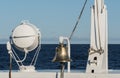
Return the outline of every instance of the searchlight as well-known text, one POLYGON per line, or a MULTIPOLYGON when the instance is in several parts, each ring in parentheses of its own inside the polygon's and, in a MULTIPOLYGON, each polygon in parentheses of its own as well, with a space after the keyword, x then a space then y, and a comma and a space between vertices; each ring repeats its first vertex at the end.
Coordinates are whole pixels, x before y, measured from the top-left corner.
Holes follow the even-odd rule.
POLYGON ((7 48, 8 52, 13 59, 15 60, 19 67, 20 71, 27 72, 35 71, 35 67, 34 67, 36 63, 37 57, 38 59, 39 52, 41 48, 41 35, 40 31, 36 26, 32 24, 27 21, 22 21, 22 23, 15 28, 12 32, 11 37, 10 35, 10 39, 7 43, 7 48), (35 50, 37 51, 34 53, 34 56, 32 60, 31 61, 30 65, 25 66, 23 63, 26 59, 28 53, 34 50, 35 50), (15 47, 15 48, 22 52, 24 52, 24 56, 23 59, 21 59, 19 58, 17 53, 15 51, 13 47, 14 45, 15 47))

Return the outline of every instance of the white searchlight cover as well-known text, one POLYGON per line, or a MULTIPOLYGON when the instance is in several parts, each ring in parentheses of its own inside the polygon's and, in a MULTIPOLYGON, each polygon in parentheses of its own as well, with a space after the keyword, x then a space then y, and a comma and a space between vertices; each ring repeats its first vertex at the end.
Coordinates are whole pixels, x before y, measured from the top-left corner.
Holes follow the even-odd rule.
POLYGON ((15 45, 17 49, 18 49, 24 52, 28 52, 33 50, 38 46, 40 37, 41 37, 40 34, 39 29, 34 26, 34 25, 29 23, 28 21, 25 21, 23 22, 13 30, 11 37, 11 39, 13 43, 13 45, 15 45))
POLYGON ((35 72, 35 65, 41 48, 41 33, 37 27, 27 21, 24 21, 13 30, 11 35, 10 37, 10 41, 7 42, 7 48, 8 52, 12 58, 16 61, 17 65, 18 65, 21 72, 35 72), (28 65, 24 65, 23 62, 25 62, 28 52, 29 52, 35 49, 35 48, 37 49, 33 52, 35 52, 33 56, 30 64, 28 65), (12 46, 12 45, 14 46, 19 50, 24 52, 24 54, 23 58, 20 58, 12 46))

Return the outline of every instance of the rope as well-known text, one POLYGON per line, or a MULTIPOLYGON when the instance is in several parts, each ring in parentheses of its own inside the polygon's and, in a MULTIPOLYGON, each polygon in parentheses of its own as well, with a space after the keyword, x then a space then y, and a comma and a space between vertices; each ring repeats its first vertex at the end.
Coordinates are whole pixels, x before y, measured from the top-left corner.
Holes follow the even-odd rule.
POLYGON ((96 28, 97 30, 96 26, 96 22, 95 18, 96 20, 95 15, 95 7, 93 5, 93 9, 94 21, 94 25, 95 37, 95 44, 97 49, 98 49, 97 40, 97 35, 96 28))
POLYGON ((98 1, 96 0, 96 4, 97 8, 96 8, 93 6, 94 19, 94 26, 95 30, 94 28, 95 34, 95 43, 97 50, 102 49, 101 44, 100 29, 100 24, 99 26, 100 21, 99 23, 99 17, 98 12, 99 14, 98 9, 98 1), (98 31, 98 43, 97 40, 97 29, 98 31), (97 16, 95 16, 95 9, 96 11, 97 16), (97 25, 98 27, 99 28, 96 27, 97 25), (96 19, 96 17, 97 17, 97 18, 96 19), (97 23, 96 24, 96 22, 97 22, 97 23))
MULTIPOLYGON (((39 45, 33 58, 30 64, 30 65, 34 65, 34 67, 38 58, 39 52, 41 49, 41 40, 40 38, 39 45)), ((41 38, 41 33, 39 31, 39 35, 41 38)))
POLYGON ((35 65, 39 54, 39 52, 41 48, 41 44, 40 43, 35 54, 30 64, 31 65, 35 65))
POLYGON ((101 46, 101 42, 100 31, 100 27, 99 22, 100 24, 99 20, 99 16, 98 12, 99 14, 98 9, 98 1, 96 0, 97 10, 97 15, 98 19, 97 17, 98 27, 98 36, 99 38, 98 37, 99 41, 100 50, 102 47, 101 46))
POLYGON ((36 64, 36 62, 38 58, 39 52, 41 48, 41 45, 40 45, 37 51, 38 53, 37 54, 33 65, 35 66, 36 64))
POLYGON ((100 55, 105 52, 104 51, 102 48, 95 50, 94 48, 90 48, 89 51, 89 55, 96 53, 99 53, 100 55))
MULTIPOLYGON (((21 63, 21 65, 23 65, 22 62, 17 63, 19 62, 17 61, 20 60, 20 59, 14 49, 11 47, 12 52, 11 55, 14 59, 19 67, 21 63), (19 60, 17 60, 17 59, 18 59, 19 60), (20 64, 19 65, 19 63, 20 63, 20 64)), ((10 42, 12 45, 12 41, 10 37, 10 42)))
POLYGON ((69 41, 71 39, 78 25, 80 19, 82 15, 87 2, 87 0, 85 0, 85 2, 83 6, 79 16, 77 21, 76 22, 76 23, 72 32, 69 38, 69 41))
POLYGON ((18 66, 23 65, 23 64, 20 60, 20 59, 13 48, 12 49, 12 56, 16 62, 18 66), (19 60, 19 61, 18 62, 18 60, 19 60))

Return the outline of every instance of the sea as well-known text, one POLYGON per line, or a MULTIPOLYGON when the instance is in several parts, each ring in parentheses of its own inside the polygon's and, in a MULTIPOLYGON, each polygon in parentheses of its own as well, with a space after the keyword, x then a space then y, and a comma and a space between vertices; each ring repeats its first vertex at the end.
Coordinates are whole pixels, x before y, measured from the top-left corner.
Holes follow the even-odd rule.
MULTIPOLYGON (((36 70, 49 69, 47 70, 52 69, 60 69, 60 63, 56 62, 52 62, 53 59, 55 55, 55 48, 59 45, 55 44, 42 44, 41 46, 41 50, 40 50, 38 58, 35 66, 36 70)), ((71 69, 76 70, 84 70, 86 69, 86 65, 88 57, 88 50, 90 46, 89 44, 71 44, 71 60, 72 58, 71 65, 71 69)), ((115 70, 120 69, 120 44, 109 44, 108 47, 108 66, 109 64, 108 68, 111 69, 115 70)), ((0 44, 0 70, 9 70, 9 65, 10 57, 6 48, 6 44, 0 44)), ((36 51, 31 51, 33 52, 29 52, 27 57, 25 61, 22 63, 25 65, 29 65, 32 59, 35 52, 36 51)), ((16 63, 14 59, 12 61, 12 68, 13 70, 17 70, 19 69, 17 64, 16 63)), ((18 56, 21 57, 25 56, 24 55, 24 52, 22 52, 15 50, 18 52, 18 56)), ((66 70, 66 65, 65 68, 66 70)))

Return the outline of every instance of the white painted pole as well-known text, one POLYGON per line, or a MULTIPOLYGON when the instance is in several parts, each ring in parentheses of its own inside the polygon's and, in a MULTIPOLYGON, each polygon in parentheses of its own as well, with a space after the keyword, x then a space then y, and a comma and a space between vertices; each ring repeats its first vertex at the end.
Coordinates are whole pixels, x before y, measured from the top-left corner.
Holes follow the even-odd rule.
MULTIPOLYGON (((64 37, 60 36, 59 38, 59 42, 62 43, 65 41, 67 41, 68 53, 69 58, 71 56, 70 49, 70 41, 68 37, 64 37)), ((67 66, 67 70, 69 73, 71 68, 70 67, 70 62, 68 62, 67 66)))

